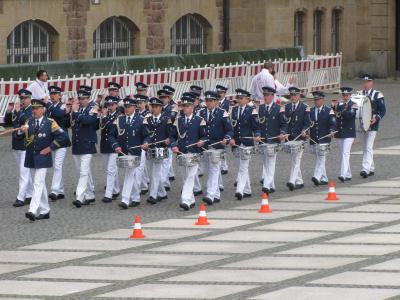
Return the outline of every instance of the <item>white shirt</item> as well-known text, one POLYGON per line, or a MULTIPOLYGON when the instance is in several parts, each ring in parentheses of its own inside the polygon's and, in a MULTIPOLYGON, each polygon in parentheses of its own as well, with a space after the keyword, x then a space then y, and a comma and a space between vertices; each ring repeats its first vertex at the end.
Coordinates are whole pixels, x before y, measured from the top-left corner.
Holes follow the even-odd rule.
POLYGON ((27 91, 28 89, 32 94, 32 99, 43 99, 47 96, 49 96, 49 92, 48 90, 47 83, 43 82, 38 79, 37 79, 27 87, 27 91))
POLYGON ((39 127, 41 124, 43 119, 43 115, 41 118, 37 119, 36 118, 34 124, 35 128, 38 120, 39 122, 39 127))
POLYGON ((189 115, 191 116, 186 116, 185 114, 185 123, 186 125, 189 121, 190 123, 191 118, 192 120, 193 114, 189 115))
POLYGON ((267 69, 263 68, 261 72, 256 75, 252 80, 250 88, 250 92, 253 98, 257 100, 262 100, 263 102, 263 92, 262 87, 266 87, 267 86, 275 89, 275 80, 273 76, 271 75, 267 69))

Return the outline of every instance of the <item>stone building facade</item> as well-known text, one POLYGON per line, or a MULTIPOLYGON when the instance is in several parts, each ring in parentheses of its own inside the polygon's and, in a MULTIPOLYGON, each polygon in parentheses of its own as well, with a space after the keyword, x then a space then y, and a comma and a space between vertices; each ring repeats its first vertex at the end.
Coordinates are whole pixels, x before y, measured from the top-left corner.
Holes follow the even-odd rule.
POLYGON ((368 71, 380 76, 393 75, 400 67, 397 43, 400 1, 392 0, 192 0, 0 0, 0 42, 0 64, 57 60, 87 59, 114 56, 177 53, 189 53, 279 47, 303 46, 307 54, 322 54, 342 51, 344 60, 344 73, 351 77, 362 71, 368 71))

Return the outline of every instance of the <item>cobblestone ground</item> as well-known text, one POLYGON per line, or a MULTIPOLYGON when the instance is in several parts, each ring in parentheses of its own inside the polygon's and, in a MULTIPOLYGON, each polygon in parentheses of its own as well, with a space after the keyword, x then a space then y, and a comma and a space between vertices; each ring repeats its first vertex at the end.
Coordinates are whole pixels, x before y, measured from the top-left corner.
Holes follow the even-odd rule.
MULTIPOLYGON (((0 300, 10 296, 14 299, 90 299, 96 297, 103 299, 145 298, 220 299, 400 299, 400 140, 398 116, 400 112, 397 97, 399 85, 396 81, 380 81, 376 87, 384 92, 388 111, 376 141, 376 175, 366 180, 358 177, 361 161, 359 140, 354 144, 352 159, 353 180, 344 184, 336 183, 336 190, 340 198, 337 202, 324 201, 327 188, 316 188, 312 186, 313 155, 304 154, 302 169, 306 187, 300 192, 288 192, 285 186, 289 170, 289 157, 281 152, 278 157, 276 177, 277 191, 270 199, 272 214, 259 214, 260 194, 260 157, 253 157, 251 164, 251 174, 253 197, 240 202, 234 200, 234 180, 235 168, 231 163, 229 174, 224 176, 224 190, 221 203, 207 208, 207 214, 212 225, 199 228, 193 225, 198 209, 184 213, 178 207, 181 179, 178 173, 167 201, 154 206, 146 205, 144 195, 142 205, 138 208, 121 211, 115 202, 106 205, 100 201, 103 196, 104 171, 100 154, 95 157, 93 166, 96 186, 96 204, 76 210, 72 205, 76 176, 70 152, 65 165, 66 199, 51 204, 51 220, 29 223, 24 217, 25 208, 12 208, 18 186, 15 165, 9 149, 10 138, 1 138, 0 145, 1 184, 0 189, 0 300), (141 215, 146 240, 128 240, 135 215, 141 215)), ((327 161, 328 175, 335 180, 339 170, 336 145, 327 161)), ((344 83, 357 86, 358 81, 344 83)), ((47 181, 52 178, 49 171, 47 181)))

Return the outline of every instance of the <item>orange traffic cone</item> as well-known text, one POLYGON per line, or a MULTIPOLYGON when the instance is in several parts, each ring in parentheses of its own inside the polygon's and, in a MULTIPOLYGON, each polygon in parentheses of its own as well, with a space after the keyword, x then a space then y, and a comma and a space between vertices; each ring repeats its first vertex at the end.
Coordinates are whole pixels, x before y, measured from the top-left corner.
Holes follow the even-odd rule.
POLYGON ((129 237, 132 239, 141 238, 145 238, 145 236, 142 231, 140 220, 140 218, 141 217, 137 216, 135 218, 135 223, 133 228, 133 232, 131 236, 129 237))
POLYGON ((206 213, 205 205, 203 204, 200 205, 200 210, 198 219, 195 225, 210 225, 207 218, 206 213))
POLYGON ((262 201, 261 206, 258 212, 261 213, 271 213, 272 211, 272 210, 269 205, 268 199, 268 195, 265 193, 263 193, 262 196, 262 201))
POLYGON ((339 199, 336 194, 335 189, 334 182, 332 179, 329 183, 329 191, 327 197, 324 199, 327 200, 332 201, 339 200, 339 199))

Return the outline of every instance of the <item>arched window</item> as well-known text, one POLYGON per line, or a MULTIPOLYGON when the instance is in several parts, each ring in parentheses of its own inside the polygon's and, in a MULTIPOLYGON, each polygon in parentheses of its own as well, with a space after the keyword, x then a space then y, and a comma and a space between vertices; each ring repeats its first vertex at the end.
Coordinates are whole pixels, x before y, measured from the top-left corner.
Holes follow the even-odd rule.
POLYGON ((322 54, 322 40, 323 22, 323 18, 324 14, 323 10, 319 9, 316 9, 314 13, 313 27, 314 35, 313 39, 314 53, 318 54, 322 54))
POLYGON ((137 30, 134 24, 127 19, 122 17, 110 17, 101 23, 93 33, 93 57, 96 58, 106 57, 125 56, 133 55, 133 48, 134 32, 137 30))
POLYGON ((342 10, 340 9, 335 9, 333 10, 332 11, 332 33, 331 38, 332 38, 331 42, 332 48, 332 53, 336 53, 340 52, 341 48, 341 41, 342 21, 342 10))
POLYGON ((296 47, 301 46, 305 46, 305 36, 304 38, 305 30, 305 19, 306 15, 304 11, 298 11, 295 13, 294 20, 294 46, 296 47))
POLYGON ((56 31, 43 22, 30 20, 22 23, 15 27, 13 31, 7 36, 7 63, 11 64, 18 63, 39 62, 43 62, 52 60, 52 47, 54 43, 54 39, 56 35, 56 31))
POLYGON ((171 52, 177 54, 198 53, 202 53, 206 52, 206 45, 207 27, 206 21, 195 15, 189 14, 182 17, 175 23, 171 29, 171 52))

